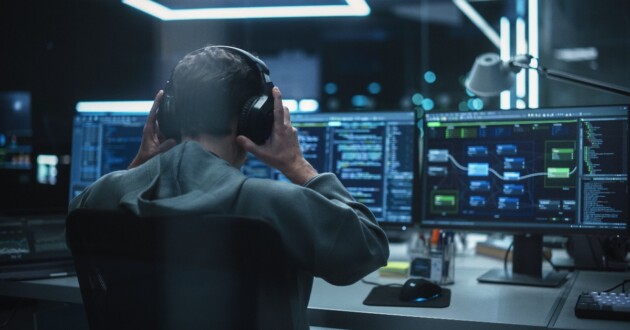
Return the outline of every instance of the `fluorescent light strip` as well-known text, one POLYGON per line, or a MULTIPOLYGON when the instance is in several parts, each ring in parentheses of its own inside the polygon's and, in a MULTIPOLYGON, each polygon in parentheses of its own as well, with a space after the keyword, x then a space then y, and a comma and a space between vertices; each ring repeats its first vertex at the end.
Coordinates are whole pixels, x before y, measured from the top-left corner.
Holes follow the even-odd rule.
POLYGON ((510 109, 511 107, 511 92, 509 91, 502 91, 500 94, 500 108, 504 110, 510 109))
MULTIPOLYGON (((538 0, 529 0, 527 13, 528 17, 528 26, 529 48, 529 54, 533 56, 536 60, 539 56, 539 45, 538 12, 538 0)), ((539 108, 539 76, 537 71, 533 70, 529 70, 528 78, 529 82, 528 103, 530 108, 539 108)))
POLYGON ((283 99, 282 102, 283 106, 287 107, 288 108, 290 112, 296 112, 298 109, 298 104, 297 100, 293 99, 283 99))
POLYGON ((47 165, 56 166, 58 163, 58 156, 54 155, 41 154, 37 156, 37 164, 40 165, 47 165))
POLYGON ((78 102, 76 105, 76 111, 81 113, 92 112, 107 112, 130 113, 148 113, 153 105, 153 101, 95 101, 93 102, 78 102))
MULTIPOLYGON (((510 58, 510 23, 507 17, 501 17, 500 22, 500 56, 502 61, 507 62, 510 58)), ((500 109, 510 109, 511 105, 511 91, 504 91, 500 93, 500 109)))
MULTIPOLYGON (((98 112, 127 113, 148 113, 153 105, 153 101, 90 101, 86 102, 78 102, 76 105, 76 111, 81 113, 98 112)), ((292 112, 300 111, 307 112, 317 111, 319 108, 319 104, 317 100, 311 99, 305 99, 298 101, 294 99, 283 99, 283 105, 287 107, 292 112)))
POLYGON ((508 17, 501 17, 500 22, 500 57, 502 61, 507 62, 510 58, 510 23, 508 17))
POLYGON ((500 37, 496 32, 486 21, 467 1, 463 0, 453 0, 453 3, 472 21, 475 26, 480 29, 483 34, 496 46, 494 47, 500 48, 500 37))
POLYGON ((347 5, 296 6, 272 6, 250 7, 218 8, 176 9, 172 9, 150 0, 122 0, 123 3, 165 21, 178 20, 224 19, 263 18, 313 17, 354 16, 366 16, 370 14, 370 8, 364 0, 346 0, 347 5))
MULTIPOLYGON (((520 17, 516 19, 516 55, 520 55, 527 54, 527 46, 526 35, 525 22, 523 18, 520 17)), ((525 97, 526 93, 526 70, 521 70, 516 76, 516 95, 519 99, 525 97)))
POLYGON ((303 99, 299 101, 298 107, 300 112, 314 112, 318 110, 319 108, 319 104, 317 100, 313 99, 303 99))

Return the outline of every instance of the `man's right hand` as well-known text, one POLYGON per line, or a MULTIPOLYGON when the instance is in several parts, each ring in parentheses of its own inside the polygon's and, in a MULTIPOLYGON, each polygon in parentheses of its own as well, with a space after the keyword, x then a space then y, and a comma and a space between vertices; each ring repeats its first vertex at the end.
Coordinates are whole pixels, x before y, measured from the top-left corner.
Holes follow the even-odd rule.
POLYGON ((304 159, 298 139, 297 130, 291 124, 289 110, 282 105, 281 91, 275 86, 272 91, 274 99, 274 121, 271 136, 265 144, 260 146, 256 144, 247 137, 240 135, 236 138, 237 143, 244 149, 249 152, 268 165, 280 170, 293 183, 302 185, 318 174, 308 161, 304 159))

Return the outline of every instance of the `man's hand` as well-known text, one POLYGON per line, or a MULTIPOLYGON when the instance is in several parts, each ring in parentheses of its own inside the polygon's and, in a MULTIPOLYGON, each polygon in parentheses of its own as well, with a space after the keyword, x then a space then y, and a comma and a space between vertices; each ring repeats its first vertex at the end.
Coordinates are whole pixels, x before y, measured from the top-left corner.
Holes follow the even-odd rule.
POLYGON ((262 146, 257 145, 247 137, 239 135, 236 140, 239 145, 247 151, 252 153, 259 159, 268 165, 278 169, 295 184, 303 184, 319 173, 304 158, 298 140, 297 130, 291 124, 289 110, 282 105, 281 92, 276 86, 272 91, 274 99, 274 120, 272 133, 268 141, 262 146))
POLYGON ((173 147, 177 144, 175 140, 171 139, 165 139, 159 131, 157 123, 157 111, 159 104, 164 92, 160 90, 157 94, 148 116, 147 120, 143 129, 143 132, 141 144, 137 154, 129 166, 129 169, 139 166, 156 155, 166 151, 173 147))

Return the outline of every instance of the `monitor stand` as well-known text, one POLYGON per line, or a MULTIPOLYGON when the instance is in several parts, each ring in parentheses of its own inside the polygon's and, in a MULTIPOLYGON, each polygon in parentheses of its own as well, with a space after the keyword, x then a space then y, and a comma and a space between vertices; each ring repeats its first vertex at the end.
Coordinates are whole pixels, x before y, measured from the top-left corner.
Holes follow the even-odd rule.
POLYGON ((563 283, 568 273, 566 272, 551 272, 542 270, 543 254, 543 244, 542 235, 515 235, 513 249, 513 267, 512 271, 501 269, 492 269, 477 279, 482 283, 495 283, 533 286, 556 287, 563 283))

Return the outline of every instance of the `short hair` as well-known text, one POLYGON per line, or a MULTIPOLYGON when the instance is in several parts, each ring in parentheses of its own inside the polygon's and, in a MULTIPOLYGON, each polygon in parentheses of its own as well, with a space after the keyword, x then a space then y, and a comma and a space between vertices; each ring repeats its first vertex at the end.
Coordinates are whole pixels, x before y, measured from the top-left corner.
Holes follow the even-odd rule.
POLYGON ((176 111, 182 135, 195 137, 203 133, 218 137, 223 137, 232 133, 232 125, 239 115, 245 103, 253 96, 261 94, 264 87, 261 78, 260 73, 253 69, 250 63, 239 54, 230 50, 213 46, 207 46, 188 54, 177 64, 173 71, 171 81, 176 111))

